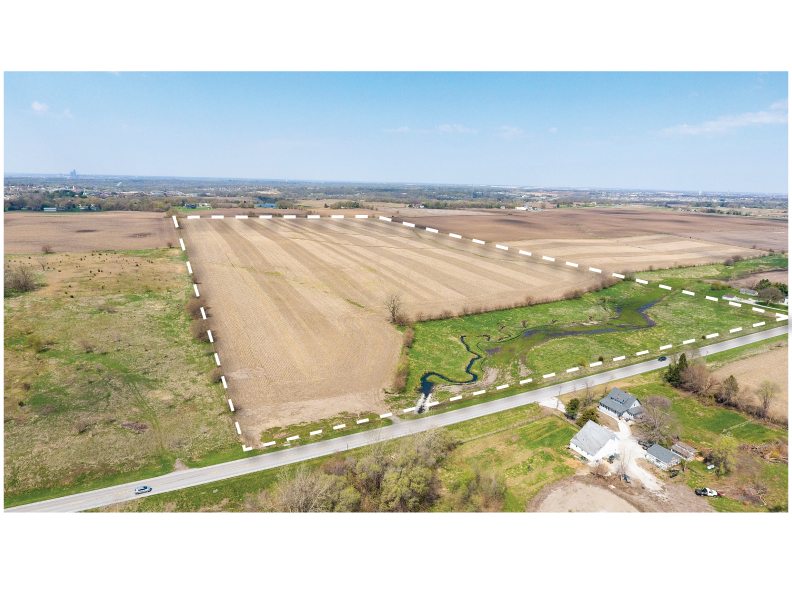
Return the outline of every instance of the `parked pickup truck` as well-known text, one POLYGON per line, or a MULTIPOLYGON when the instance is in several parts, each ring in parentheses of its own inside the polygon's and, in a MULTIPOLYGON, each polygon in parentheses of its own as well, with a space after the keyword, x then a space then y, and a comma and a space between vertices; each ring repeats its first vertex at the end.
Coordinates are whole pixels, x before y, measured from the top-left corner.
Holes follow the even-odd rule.
POLYGON ((695 489, 695 494, 701 496, 716 497, 722 497, 722 494, 714 490, 707 488, 702 488, 700 489, 695 489))

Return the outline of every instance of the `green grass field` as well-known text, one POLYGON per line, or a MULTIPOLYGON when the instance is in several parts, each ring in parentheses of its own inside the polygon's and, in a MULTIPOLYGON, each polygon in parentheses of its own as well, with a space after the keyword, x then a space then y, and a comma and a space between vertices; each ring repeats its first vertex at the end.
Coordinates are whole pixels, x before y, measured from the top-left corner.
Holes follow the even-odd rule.
MULTIPOLYGON (((244 457, 228 414, 222 385, 210 383, 208 374, 213 368, 210 346, 191 339, 190 323, 184 308, 191 286, 180 249, 146 251, 60 254, 47 256, 47 269, 38 273, 40 289, 4 300, 5 393, 4 397, 5 507, 172 472, 177 458, 190 467, 244 457)), ((6 262, 18 260, 19 256, 9 256, 6 262)))
MULTIPOLYGON (((720 299, 726 290, 713 291, 702 279, 720 275, 724 266, 704 266, 639 274, 673 287, 671 291, 632 282, 622 282, 604 290, 587 294, 578 299, 416 324, 414 342, 410 352, 410 373, 405 394, 413 398, 423 375, 432 372, 441 375, 428 380, 447 385, 440 377, 459 382, 468 382, 472 377, 464 372, 474 355, 467 351, 461 340, 463 336, 471 351, 483 357, 473 364, 471 372, 483 380, 487 369, 497 370, 497 376, 486 379, 489 386, 507 383, 513 384, 524 378, 534 378, 534 382, 524 386, 523 391, 543 385, 542 375, 556 372, 554 382, 565 376, 567 369, 603 360, 602 369, 625 365, 663 354, 658 347, 671 344, 677 347, 685 340, 696 338, 693 348, 751 333, 754 323, 765 321, 764 330, 777 324, 773 319, 751 311, 750 307, 735 308, 720 299), (644 311, 656 325, 652 327, 639 312, 640 307, 655 303, 644 311), (704 340, 703 335, 719 333, 717 338, 704 340), (683 295, 681 289, 696 292, 695 296, 683 295), (743 331, 732 334, 728 330, 742 326, 743 331), (719 298, 717 303, 705 299, 705 295, 719 298), (614 363, 612 359, 623 355, 627 359, 614 363), (647 355, 638 357, 634 353, 649 350, 647 355), (578 334, 558 338, 562 334, 578 334)), ((781 266, 781 255, 764 258, 736 263, 734 267, 781 266)), ((450 393, 440 392, 434 397, 441 400, 448 397, 450 393)))

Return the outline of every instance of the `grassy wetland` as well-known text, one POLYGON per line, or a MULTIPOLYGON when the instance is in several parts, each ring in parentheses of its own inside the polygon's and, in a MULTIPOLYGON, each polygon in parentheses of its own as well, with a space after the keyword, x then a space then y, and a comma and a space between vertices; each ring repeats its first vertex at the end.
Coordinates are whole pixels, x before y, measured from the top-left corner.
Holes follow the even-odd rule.
POLYGON ((7 289, 4 304, 4 363, 5 506, 17 505, 170 472, 180 464, 191 467, 243 456, 227 410, 222 386, 209 380, 214 366, 209 345, 195 340, 190 333, 190 319, 184 308, 191 286, 180 249, 5 256, 7 271, 30 265, 36 288, 25 293, 7 289))

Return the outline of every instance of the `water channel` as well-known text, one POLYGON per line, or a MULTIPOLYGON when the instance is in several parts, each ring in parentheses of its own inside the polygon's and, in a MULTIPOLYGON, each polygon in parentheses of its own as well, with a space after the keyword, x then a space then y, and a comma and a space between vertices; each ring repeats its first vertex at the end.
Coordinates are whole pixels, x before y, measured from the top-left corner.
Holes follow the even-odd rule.
MULTIPOLYGON (((597 326, 585 325, 576 325, 563 328, 555 327, 548 327, 523 331, 519 334, 497 341, 489 341, 489 335, 484 335, 487 339, 484 343, 489 346, 481 351, 490 354, 500 351, 504 344, 522 336, 531 340, 526 348, 530 349, 550 339, 573 336, 624 332, 651 328, 657 325, 645 312, 661 300, 655 300, 642 305, 636 308, 616 309, 618 316, 597 326)), ((465 385, 474 383, 480 378, 472 369, 475 363, 484 358, 484 355, 472 350, 465 334, 459 337, 466 351, 473 355, 464 371, 470 378, 466 380, 454 380, 435 372, 427 372, 420 379, 421 391, 424 395, 428 395, 436 384, 447 383, 457 385, 465 385)))

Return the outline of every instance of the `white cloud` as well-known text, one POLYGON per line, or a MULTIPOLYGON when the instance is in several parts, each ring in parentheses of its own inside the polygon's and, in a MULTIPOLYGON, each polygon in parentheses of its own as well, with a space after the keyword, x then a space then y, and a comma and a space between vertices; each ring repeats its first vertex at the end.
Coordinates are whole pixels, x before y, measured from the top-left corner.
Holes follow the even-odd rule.
POLYGON ((660 133, 667 135, 693 135, 723 133, 742 127, 768 125, 782 125, 788 123, 787 109, 788 105, 787 99, 772 104, 768 111, 749 112, 738 115, 730 115, 722 116, 714 120, 708 121, 695 125, 684 124, 664 129, 660 133))
POLYGON ((35 101, 31 104, 31 108, 32 108, 34 112, 42 114, 46 112, 48 110, 49 106, 45 103, 41 103, 37 101, 35 101))
POLYGON ((525 137, 525 131, 521 128, 516 126, 502 125, 496 131, 499 137, 506 140, 514 140, 519 139, 525 137))
POLYGON ((437 127, 438 131, 446 133, 470 133, 474 134, 478 132, 478 129, 469 128, 459 124, 442 124, 437 127))
POLYGON ((550 134, 551 133, 555 133, 559 130, 555 127, 553 127, 549 129, 550 134))

